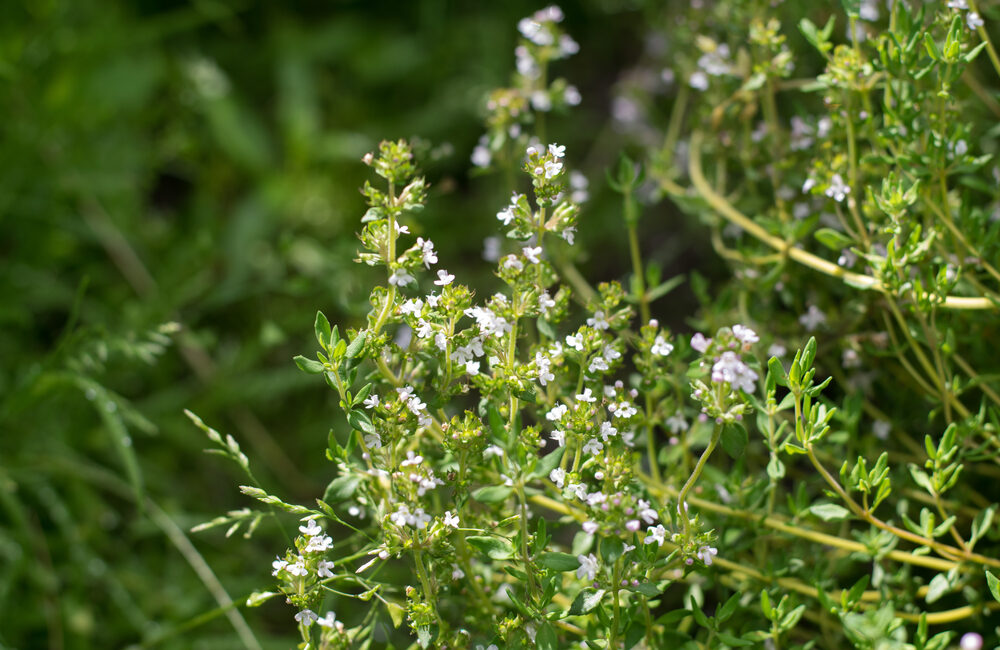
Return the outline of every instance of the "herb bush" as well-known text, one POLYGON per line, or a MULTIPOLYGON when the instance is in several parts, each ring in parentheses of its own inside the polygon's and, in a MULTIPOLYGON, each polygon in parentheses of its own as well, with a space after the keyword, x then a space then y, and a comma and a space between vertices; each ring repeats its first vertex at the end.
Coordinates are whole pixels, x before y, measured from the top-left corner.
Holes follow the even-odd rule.
MULTIPOLYGON (((633 274, 592 287, 574 265, 574 235, 589 221, 570 150, 545 138, 547 126, 579 101, 578 90, 552 71, 579 47, 561 28, 562 10, 550 6, 521 21, 513 84, 489 93, 487 131, 471 156, 475 166, 500 171, 511 199, 495 214, 505 238, 491 243, 497 283, 477 294, 447 270, 419 224, 428 186, 406 141, 386 141, 363 159, 378 182, 365 182, 358 262, 384 270, 362 325, 341 331, 320 312, 314 321, 319 353, 295 357, 302 371, 322 377, 336 395, 352 432, 329 437, 326 454, 337 470, 322 496, 306 506, 287 502, 253 482, 240 489, 268 506, 231 513, 210 525, 251 526, 278 510, 301 517, 293 542, 273 561, 274 586, 249 598, 253 606, 275 597, 288 603, 305 648, 417 644, 421 647, 776 647, 944 648, 958 638, 963 649, 996 641, 997 555, 993 481, 998 457, 996 373, 988 343, 996 333, 997 187, 991 152, 998 59, 977 6, 957 0, 946 5, 844 3, 844 13, 793 3, 709 3, 659 17, 669 26, 647 55, 666 88, 638 83, 616 101, 616 115, 641 143, 642 165, 624 156, 607 181, 621 196, 621 208, 589 219, 617 219, 628 235, 633 274), (663 327, 651 314, 679 282, 644 264, 638 229, 645 203, 670 199, 712 229, 712 245, 734 267, 733 281, 712 290, 695 274, 689 279, 702 307, 688 317, 694 336, 663 327), (665 125, 654 113, 667 105, 665 125)), ((248 469, 238 447, 192 416, 226 454, 248 469)))
MULTIPOLYGON (((469 151, 471 164, 505 194, 489 209, 477 204, 438 222, 443 236, 477 214, 499 227, 482 252, 496 267, 492 280, 458 266, 431 242, 435 179, 420 175, 427 156, 405 140, 388 140, 362 159, 373 172, 362 188, 356 261, 375 271, 366 317, 337 327, 320 311, 313 324, 319 352, 296 356, 297 367, 327 384, 342 412, 325 441, 327 487, 310 498, 283 494, 272 477, 254 477, 263 454, 247 454, 208 417, 188 416, 243 475, 241 490, 258 501, 194 528, 261 535, 284 529, 267 582, 263 563, 250 571, 261 588, 245 602, 279 617, 304 647, 740 647, 979 648, 997 645, 1000 596, 996 494, 1000 384, 990 338, 997 335, 998 177, 993 158, 1000 61, 989 39, 993 7, 970 2, 845 2, 840 6, 800 2, 701 2, 643 9, 644 52, 618 85, 611 118, 628 149, 606 175, 615 203, 574 174, 583 156, 553 137, 581 100, 573 78, 556 78, 578 47, 554 6, 521 20, 512 85, 487 93, 485 135, 469 151), (732 277, 714 282, 698 272, 665 274, 675 222, 650 223, 665 202, 697 220, 732 277), (595 266, 618 249, 633 270, 593 284, 595 266), (588 240, 588 227, 609 235, 588 240)), ((245 646, 260 644, 241 618, 230 618, 245 646)), ((233 539, 225 547, 237 556, 250 547, 233 539)))

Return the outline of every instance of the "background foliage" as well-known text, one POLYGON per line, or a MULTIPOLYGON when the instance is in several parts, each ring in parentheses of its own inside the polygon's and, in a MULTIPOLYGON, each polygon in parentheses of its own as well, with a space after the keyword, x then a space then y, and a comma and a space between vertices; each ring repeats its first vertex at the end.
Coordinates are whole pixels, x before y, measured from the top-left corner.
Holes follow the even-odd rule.
MULTIPOLYGON (((339 323, 355 323, 367 304, 369 278, 352 262, 363 202, 356 189, 367 173, 359 158, 382 138, 418 135, 426 141, 424 167, 433 187, 431 205, 422 217, 449 266, 488 281, 489 266, 480 261, 483 237, 492 234, 497 185, 468 175, 468 157, 482 129, 482 97, 509 77, 518 19, 538 8, 534 3, 378 2, 297 3, 52 1, 3 3, 0 9, 0 162, 0 433, 0 647, 116 647, 144 641, 164 647, 237 647, 229 622, 203 619, 220 606, 188 561, 196 547, 236 601, 258 587, 273 555, 277 531, 265 529, 250 543, 193 535, 194 548, 179 548, 170 535, 245 504, 229 466, 201 453, 205 437, 182 416, 187 407, 241 440, 263 482, 287 495, 309 498, 329 480, 330 464, 315 452, 330 427, 341 427, 325 391, 296 369, 290 358, 311 346, 311 322, 318 307, 339 323)), ((552 124, 552 137, 585 155, 596 206, 607 200, 600 177, 622 143, 608 116, 612 92, 621 72, 642 55, 640 4, 592 2, 566 5, 567 27, 586 47, 558 70, 583 92, 583 106, 552 124)), ((695 241, 667 237, 687 227, 661 210, 647 222, 651 256, 665 266, 685 267, 699 251, 695 241)), ((593 217, 581 235, 625 252, 625 239, 616 217, 593 217)), ((267 607, 248 615, 260 638, 288 638, 283 610, 267 607)), ((625 255, 597 255, 582 266, 594 278, 616 277, 629 268, 625 255)))

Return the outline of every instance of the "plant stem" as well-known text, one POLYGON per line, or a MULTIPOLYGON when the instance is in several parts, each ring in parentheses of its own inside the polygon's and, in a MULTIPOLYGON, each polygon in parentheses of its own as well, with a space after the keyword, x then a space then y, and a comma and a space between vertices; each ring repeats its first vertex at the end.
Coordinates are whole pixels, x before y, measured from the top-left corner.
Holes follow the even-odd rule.
POLYGON ((688 479, 678 494, 678 511, 684 523, 685 534, 689 532, 689 519, 686 511, 685 502, 689 491, 693 488, 699 477, 708 458, 713 451, 721 436, 722 426, 716 423, 708 445, 702 454, 688 479))

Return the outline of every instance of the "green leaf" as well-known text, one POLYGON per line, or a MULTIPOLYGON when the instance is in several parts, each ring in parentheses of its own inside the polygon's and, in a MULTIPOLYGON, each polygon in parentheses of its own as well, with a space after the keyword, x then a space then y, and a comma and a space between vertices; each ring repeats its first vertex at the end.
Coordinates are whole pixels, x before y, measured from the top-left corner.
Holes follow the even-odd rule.
POLYGON ((839 231, 828 228, 820 228, 814 233, 814 237, 823 245, 827 248, 838 253, 854 244, 853 240, 839 231))
POLYGON ((769 477, 775 480, 778 480, 784 477, 785 473, 785 468, 784 464, 778 456, 777 454, 772 454, 766 468, 766 471, 769 477))
POLYGON ((349 359, 355 358, 361 351, 365 343, 367 336, 367 331, 361 330, 355 338, 345 350, 345 357, 349 359))
POLYGON ((548 476, 551 471, 557 467, 565 451, 565 447, 558 447, 556 450, 538 460, 534 470, 530 476, 534 478, 544 478, 548 476))
POLYGON ((777 384, 781 386, 788 387, 789 383, 788 376, 780 360, 776 357, 771 357, 768 361, 768 369, 777 384))
POLYGON ((330 344, 331 334, 331 327, 327 318, 322 311, 318 311, 316 315, 314 326, 315 335, 319 344, 324 351, 327 350, 330 344))
POLYGON ((503 501, 509 497, 513 492, 514 488, 509 486, 485 486, 474 491, 471 496, 478 501, 485 503, 498 503, 503 501))
POLYGON ((505 539, 497 537, 481 536, 470 536, 466 538, 468 544, 490 558, 496 560, 504 560, 513 557, 514 551, 513 547, 510 542, 505 539))
POLYGON ((694 618, 698 625, 707 629, 713 629, 712 623, 695 600, 694 596, 692 595, 689 600, 689 608, 694 618))
POLYGON ((841 3, 844 10, 849 16, 856 18, 859 16, 860 10, 861 0, 841 0, 841 3))
POLYGON ((493 435, 494 442, 506 442, 506 428, 502 418, 497 407, 492 404, 488 406, 487 415, 488 423, 493 435))
POLYGON ((591 611, 600 604, 602 598, 605 593, 603 589, 597 590, 589 587, 581 590, 573 602, 569 611, 569 615, 580 615, 585 614, 591 611))
POLYGON ((748 441, 748 431, 740 424, 737 423, 725 425, 722 432, 720 442, 727 454, 734 459, 739 458, 743 453, 748 441))
POLYGON ((628 587, 628 590, 638 593, 651 598, 659 595, 663 591, 654 583, 642 583, 637 586, 632 587, 628 587))
POLYGON ((280 595, 278 592, 254 592, 247 598, 246 605, 248 607, 258 607, 273 597, 280 595))
POLYGON ((361 476, 351 473, 339 477, 331 481, 326 488, 323 497, 323 501, 332 504, 338 503, 351 497, 355 494, 357 487, 361 482, 361 476))
POLYGON ((624 543, 619 537, 607 537, 600 540, 600 551, 602 558, 606 564, 612 564, 624 553, 624 543))
POLYGON ((557 571, 567 571, 576 570, 580 565, 579 560, 574 556, 570 554, 561 552, 545 552, 540 555, 538 562, 543 567, 557 571))
POLYGON ((348 421, 353 428, 367 434, 375 434, 376 432, 375 428, 368 414, 361 410, 351 410, 348 415, 348 421))
POLYGON ((734 614, 738 606, 742 594, 736 592, 716 611, 716 617, 720 622, 724 622, 734 614))
POLYGON ((934 603, 947 593, 952 588, 946 574, 940 573, 934 576, 928 586, 928 590, 925 599, 928 604, 934 603))
POLYGON ((828 503, 820 503, 810 506, 809 511, 824 521, 832 521, 845 519, 851 515, 850 511, 839 505, 828 503))
POLYGON ((537 629, 535 642, 539 650, 557 650, 559 646, 558 643, 558 637, 552 625, 547 622, 542 622, 537 629))
POLYGON ((307 358, 301 355, 299 355, 293 358, 297 366, 303 371, 310 374, 320 374, 324 372, 324 365, 318 361, 307 358))
POLYGON ((746 647, 755 645, 755 643, 751 641, 734 636, 724 632, 717 632, 717 638, 728 646, 737 647, 746 647))
POLYGON ((994 599, 1000 602, 1000 580, 993 574, 989 571, 986 571, 985 573, 989 589, 994 599))

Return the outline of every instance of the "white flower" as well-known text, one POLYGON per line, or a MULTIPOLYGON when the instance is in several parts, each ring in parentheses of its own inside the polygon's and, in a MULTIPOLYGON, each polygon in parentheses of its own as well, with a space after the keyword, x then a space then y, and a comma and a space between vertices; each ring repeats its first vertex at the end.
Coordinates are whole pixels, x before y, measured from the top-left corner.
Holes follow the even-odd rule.
POLYGON ((585 388, 583 393, 575 396, 576 400, 581 402, 592 403, 596 401, 596 398, 594 397, 590 388, 585 388))
POLYGON ((565 446, 565 432, 558 430, 554 430, 550 435, 551 439, 557 443, 559 447, 565 446))
POLYGON ((804 183, 801 190, 803 194, 808 193, 817 183, 815 179, 808 177, 804 183))
POLYGON ((983 639, 981 635, 975 632, 968 632, 961 637, 959 645, 959 650, 980 650, 983 646, 983 639))
POLYGON ((825 323, 827 319, 825 314, 820 309, 814 305, 810 305, 807 313, 800 316, 798 322, 809 332, 815 331, 819 326, 825 323))
POLYGON ((441 297, 434 293, 427 295, 426 298, 427 304, 432 308, 436 308, 441 298, 441 297))
POLYGON ((416 243, 421 249, 422 259, 426 268, 429 268, 431 264, 437 263, 438 259, 434 249, 434 245, 432 241, 418 237, 416 243))
POLYGON ((466 373, 472 376, 478 375, 480 371, 480 362, 470 360, 465 363, 465 369, 466 373))
POLYGON ((608 438, 614 436, 618 434, 618 430, 612 426, 610 422, 605 421, 601 423, 600 434, 604 442, 607 442, 608 438))
POLYGON ((891 425, 888 421, 882 420, 876 420, 873 424, 873 432, 876 437, 881 440, 885 440, 888 439, 891 429, 891 425))
POLYGON ((556 158, 563 158, 565 153, 565 146, 560 145, 552 143, 548 145, 548 152, 556 158))
POLYGON ((504 259, 503 266, 506 269, 513 269, 520 272, 523 268, 523 263, 514 255, 509 255, 504 259))
POLYGON ((557 467, 550 472, 549 477, 550 480, 558 486, 556 487, 562 488, 564 484, 566 473, 564 469, 557 467))
POLYGON ((419 465, 423 462, 424 458, 421 456, 416 454, 412 449, 407 452, 407 458, 401 462, 401 467, 415 466, 419 465))
POLYGON ((592 535, 598 530, 599 526, 596 522, 588 521, 583 523, 581 527, 586 534, 592 535))
POLYGON ((301 557, 300 557, 298 562, 292 564, 288 564, 284 569, 291 575, 301 577, 308 575, 308 571, 305 567, 301 557))
POLYGON ((543 291, 538 298, 538 305, 540 310, 543 314, 547 314, 549 309, 555 306, 556 302, 547 291, 543 291))
POLYGON ((310 519, 305 526, 299 526, 299 531, 303 534, 307 536, 312 537, 318 535, 322 533, 322 529, 317 523, 314 519, 310 519))
POLYGON ((525 247, 521 250, 525 256, 530 262, 534 264, 539 264, 540 260, 538 256, 542 253, 542 247, 525 247))
POLYGON ((666 419, 666 427, 674 434, 687 430, 688 424, 680 411, 666 419))
POLYGON ((566 413, 569 407, 563 404, 559 404, 551 409, 546 415, 546 419, 550 421, 560 421, 566 413))
POLYGON ((397 268, 390 277, 389 280, 390 285, 397 286, 403 286, 415 283, 415 278, 409 274, 407 270, 402 268, 397 268))
POLYGON ((471 157, 471 161, 474 166, 482 168, 488 167, 490 165, 492 157, 491 153, 487 147, 479 143, 473 150, 471 157))
POLYGON ((315 621, 319 620, 319 618, 313 611, 306 609, 297 613, 294 618, 298 622, 308 627, 315 621))
POLYGON ((589 373, 594 373, 606 371, 610 368, 606 360, 602 357, 595 357, 589 365, 588 370, 589 373))
POLYGON ((783 357, 787 353, 787 349, 779 343, 773 343, 768 349, 767 353, 770 358, 772 356, 777 357, 783 357))
POLYGON ((651 504, 647 501, 640 499, 638 503, 639 516, 644 520, 648 526, 658 519, 658 515, 657 511, 651 508, 651 504))
POLYGON ((652 526, 648 528, 644 542, 646 544, 657 543, 658 546, 662 546, 665 541, 666 528, 662 525, 658 525, 656 526, 652 526))
MULTIPOLYGON (((453 580, 459 580, 465 577, 465 573, 461 568, 454 564, 453 569, 451 576, 453 580)), ((482 648, 482 645, 477 647, 482 648)))
POLYGON ((458 516, 450 511, 446 511, 444 518, 444 524, 453 528, 459 528, 459 520, 458 516))
POLYGON ((595 438, 591 438, 582 448, 583 453, 594 456, 601 452, 603 449, 603 444, 595 438))
POLYGON ((697 553, 698 558, 707 566, 711 566, 713 561, 713 557, 719 553, 716 548, 708 546, 701 546, 697 553))
POLYGON ((325 560, 321 560, 317 566, 317 575, 321 578, 330 578, 334 577, 332 570, 335 566, 333 562, 325 560))
POLYGON ((588 326, 592 327, 599 330, 606 330, 610 327, 605 314, 602 310, 597 310, 592 318, 588 318, 586 322, 588 326))
POLYGON ((551 360, 540 353, 542 352, 536 352, 535 357, 535 362, 537 370, 537 375, 539 382, 543 387, 547 385, 547 382, 553 380, 555 377, 550 369, 551 365, 551 360))
POLYGON ((984 22, 977 12, 970 12, 967 14, 966 21, 967 25, 970 30, 975 30, 979 27, 983 26, 984 22))
POLYGON ((449 285, 454 281, 455 277, 454 275, 450 274, 444 269, 441 269, 437 271, 438 280, 435 281, 434 284, 440 286, 445 286, 449 285))
POLYGON ((694 89, 703 91, 708 89, 709 85, 708 77, 703 71, 699 70, 693 73, 692 73, 689 79, 689 85, 694 89))
POLYGON ((424 303, 419 297, 405 301, 399 308, 400 312, 405 315, 417 315, 421 312, 424 303))
POLYGON ((703 353, 706 351, 712 340, 699 332, 692 336, 690 343, 691 347, 698 352, 703 353))
POLYGON ((495 456, 499 457, 503 457, 504 453, 503 449, 496 445, 490 445, 483 451, 483 455, 485 459, 495 456))
POLYGON ((566 104, 570 106, 576 106, 580 104, 582 100, 582 97, 577 87, 569 84, 564 91, 563 99, 566 104))
POLYGON ((280 571, 286 568, 289 564, 285 559, 278 558, 272 562, 273 571, 272 574, 273 576, 277 576, 280 571))
POLYGON ((653 345, 651 348, 651 353, 660 356, 669 356, 673 350, 673 346, 665 340, 663 336, 657 336, 654 341, 653 345))
POLYGON ((532 92, 529 99, 532 106, 536 111, 545 112, 551 110, 552 106, 552 100, 548 92, 541 90, 537 90, 532 92))
POLYGON ((743 362, 736 353, 726 350, 721 356, 717 362, 713 365, 711 379, 714 383, 728 383, 735 389, 742 390, 747 393, 753 393, 758 375, 743 362))
POLYGON ((305 549, 306 552, 324 552, 332 548, 333 544, 333 541, 331 537, 324 535, 319 535, 310 539, 308 544, 305 549))
POLYGON ((544 163, 544 173, 546 179, 551 179, 562 173, 563 169, 563 165, 562 163, 549 160, 544 163))
POLYGON ((581 580, 585 575, 588 580, 594 580, 598 569, 598 561, 595 555, 592 553, 588 555, 578 555, 577 558, 580 563, 580 567, 576 570, 576 577, 581 580))
POLYGON ((574 335, 567 335, 565 339, 565 343, 570 347, 578 351, 583 351, 583 338, 582 334, 576 334, 574 335))
POLYGON ((317 618, 316 623, 322 627, 327 628, 333 628, 338 625, 336 618, 335 613, 329 610, 326 615, 322 618, 317 618))
POLYGON ((850 192, 851 188, 845 184, 842 178, 839 174, 834 174, 831 179, 829 187, 825 191, 825 196, 832 198, 838 202, 842 202, 850 192))
POLYGON ((741 324, 737 324, 732 327, 732 331, 735 337, 745 345, 750 345, 759 341, 759 336, 751 329, 741 324))
POLYGON ((608 410, 617 418, 627 419, 635 415, 638 411, 633 405, 628 402, 623 401, 617 404, 613 404, 609 405, 608 410))
POLYGON ((419 508, 414 512, 412 525, 421 530, 426 528, 431 520, 430 515, 426 514, 422 508, 419 508))
POLYGON ((512 207, 508 206, 502 210, 497 213, 497 219, 500 220, 503 224, 505 226, 509 225, 510 223, 515 217, 512 207))

